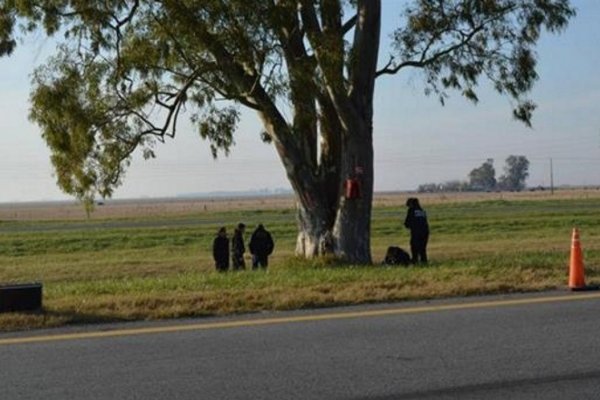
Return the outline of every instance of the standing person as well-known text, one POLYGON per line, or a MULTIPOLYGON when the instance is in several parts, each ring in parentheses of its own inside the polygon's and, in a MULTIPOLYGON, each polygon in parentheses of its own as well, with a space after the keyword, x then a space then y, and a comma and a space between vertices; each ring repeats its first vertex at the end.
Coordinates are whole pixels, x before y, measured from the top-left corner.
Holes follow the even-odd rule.
POLYGON ((429 229, 426 212, 421 207, 417 198, 408 198, 406 204, 408 209, 404 224, 411 232, 410 247, 411 247, 412 263, 415 264, 419 262, 423 263, 427 263, 427 258, 426 249, 429 236, 429 229))
POLYGON ((245 230, 245 224, 239 223, 237 227, 234 232, 231 242, 232 270, 238 270, 245 269, 244 253, 245 253, 244 237, 243 237, 245 230))
POLYGON ((249 245, 249 249, 252 256, 252 268, 256 270, 259 266, 266 269, 268 265, 268 257, 272 252, 274 248, 274 243, 271 234, 266 230, 262 224, 259 224, 255 231, 253 233, 249 245))
POLYGON ((228 270, 229 266, 229 241, 225 227, 221 227, 218 232, 213 242, 213 256, 215 263, 216 270, 219 272, 224 272, 228 270))

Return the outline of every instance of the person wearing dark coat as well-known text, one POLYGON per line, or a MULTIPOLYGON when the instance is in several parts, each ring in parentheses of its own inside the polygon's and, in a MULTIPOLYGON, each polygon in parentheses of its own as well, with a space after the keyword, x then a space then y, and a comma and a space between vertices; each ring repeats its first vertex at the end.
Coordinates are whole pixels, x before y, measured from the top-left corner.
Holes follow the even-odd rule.
POLYGON ((417 198, 409 198, 406 203, 408 209, 404 224, 410 231, 411 235, 410 241, 411 253, 411 260, 414 265, 419 262, 424 263, 428 263, 426 251, 429 235, 429 227, 425 210, 422 209, 417 198))
POLYGON ((253 233, 249 245, 249 249, 252 256, 252 268, 256 269, 259 267, 266 269, 268 265, 268 256, 272 254, 274 247, 274 243, 271 234, 266 230, 262 224, 259 224, 255 231, 253 233))
POLYGON ((237 227, 231 240, 231 246, 232 268, 234 270, 240 270, 245 269, 244 253, 245 253, 244 237, 243 237, 245 230, 245 224, 239 223, 237 227))
POLYGON ((216 270, 219 272, 224 272, 228 270, 229 266, 229 238, 227 237, 226 228, 221 226, 213 242, 213 256, 215 263, 216 270))

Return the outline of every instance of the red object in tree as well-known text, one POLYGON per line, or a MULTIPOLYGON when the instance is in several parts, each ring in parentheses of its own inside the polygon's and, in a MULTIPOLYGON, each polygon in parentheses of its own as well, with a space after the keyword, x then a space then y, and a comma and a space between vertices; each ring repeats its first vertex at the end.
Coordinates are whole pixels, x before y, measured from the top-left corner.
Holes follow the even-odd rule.
POLYGON ((346 180, 345 185, 345 197, 348 199, 357 199, 361 197, 360 190, 360 184, 358 180, 356 179, 350 178, 346 180))

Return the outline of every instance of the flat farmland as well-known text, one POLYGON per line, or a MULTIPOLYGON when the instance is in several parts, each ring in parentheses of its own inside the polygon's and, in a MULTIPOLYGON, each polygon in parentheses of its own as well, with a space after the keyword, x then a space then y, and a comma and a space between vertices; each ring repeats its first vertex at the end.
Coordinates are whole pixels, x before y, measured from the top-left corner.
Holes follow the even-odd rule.
POLYGON ((384 267, 379 265, 389 244, 408 248, 409 235, 402 225, 405 211, 404 203, 409 194, 378 194, 375 199, 372 223, 373 266, 341 266, 333 259, 299 260, 293 256, 296 234, 294 202, 291 197, 241 199, 110 201, 98 206, 89 218, 78 203, 0 204, 0 283, 39 281, 44 284, 44 311, 37 313, 0 313, 0 330, 12 330, 90 322, 208 316, 268 310, 278 310, 481 294, 555 289, 566 286, 571 229, 575 226, 580 227, 585 260, 587 280, 594 283, 600 274, 600 192, 595 190, 561 191, 556 192, 437 194, 418 195, 428 213, 432 232, 429 248, 430 265, 414 267, 384 267), (247 239, 255 224, 264 223, 274 236, 276 248, 268 271, 216 274, 211 257, 211 244, 218 226, 227 226, 229 231, 241 220, 248 225, 247 239))

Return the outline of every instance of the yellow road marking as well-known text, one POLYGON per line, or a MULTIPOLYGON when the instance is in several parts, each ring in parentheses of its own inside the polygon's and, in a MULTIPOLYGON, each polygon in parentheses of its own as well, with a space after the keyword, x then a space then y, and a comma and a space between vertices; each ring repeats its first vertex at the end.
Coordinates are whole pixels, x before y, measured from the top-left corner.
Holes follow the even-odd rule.
POLYGON ((549 303, 600 299, 600 293, 592 294, 579 294, 518 299, 486 301, 469 303, 461 303, 414 307, 331 313, 312 315, 227 321, 155 327, 150 327, 74 333, 39 336, 19 337, 0 339, 0 346, 5 345, 89 339, 91 339, 178 332, 247 327, 292 323, 334 320, 425 313, 458 310, 512 306, 549 303))

